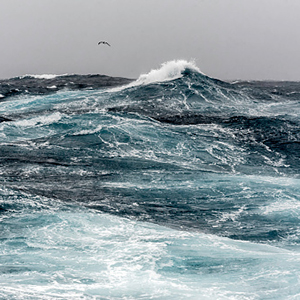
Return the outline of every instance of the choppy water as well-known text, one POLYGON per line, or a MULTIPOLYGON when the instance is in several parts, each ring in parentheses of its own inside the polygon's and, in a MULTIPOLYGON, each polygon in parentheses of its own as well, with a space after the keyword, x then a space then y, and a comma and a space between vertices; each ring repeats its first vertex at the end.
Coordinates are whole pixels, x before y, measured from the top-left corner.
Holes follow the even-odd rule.
POLYGON ((300 223, 300 82, 241 82, 227 83, 203 75, 194 64, 183 61, 172 61, 134 81, 118 78, 74 75, 70 76, 24 77, 1 81, 0 124, 0 299, 300 299, 299 271, 300 267, 299 231, 300 223))

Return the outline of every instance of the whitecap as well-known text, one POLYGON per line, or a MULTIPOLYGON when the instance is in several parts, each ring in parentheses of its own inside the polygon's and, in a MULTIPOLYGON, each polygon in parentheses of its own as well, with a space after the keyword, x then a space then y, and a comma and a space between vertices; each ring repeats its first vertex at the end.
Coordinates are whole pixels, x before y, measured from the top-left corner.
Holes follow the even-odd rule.
POLYGON ((20 79, 27 78, 25 77, 30 77, 38 79, 53 79, 57 77, 66 76, 69 74, 59 74, 61 75, 53 74, 40 74, 42 75, 34 74, 26 74, 22 76, 17 77, 20 79))
POLYGON ((168 81, 176 79, 182 77, 182 73, 187 69, 189 69, 199 73, 202 73, 198 67, 197 67, 193 61, 179 60, 172 60, 161 64, 161 67, 157 69, 152 69, 149 73, 140 75, 140 76, 136 81, 137 84, 151 84, 149 83, 168 81))

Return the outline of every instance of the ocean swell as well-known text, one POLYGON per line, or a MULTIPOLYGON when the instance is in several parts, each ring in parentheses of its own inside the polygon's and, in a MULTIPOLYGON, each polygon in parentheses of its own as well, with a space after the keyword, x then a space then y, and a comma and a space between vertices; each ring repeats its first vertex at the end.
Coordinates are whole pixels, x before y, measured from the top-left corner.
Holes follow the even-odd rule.
POLYGON ((288 82, 224 82, 205 75, 191 62, 172 61, 134 80, 104 77, 100 75, 64 75, 49 79, 28 77, 7 80, 1 85, 0 93, 4 96, 12 81, 22 91, 14 96, 8 93, 0 103, 0 196, 1 278, 0 298, 50 299, 64 298, 109 299, 168 299, 173 298, 212 299, 293 299, 299 295, 299 279, 296 272, 299 266, 300 198, 300 103, 298 95, 300 84, 288 82))

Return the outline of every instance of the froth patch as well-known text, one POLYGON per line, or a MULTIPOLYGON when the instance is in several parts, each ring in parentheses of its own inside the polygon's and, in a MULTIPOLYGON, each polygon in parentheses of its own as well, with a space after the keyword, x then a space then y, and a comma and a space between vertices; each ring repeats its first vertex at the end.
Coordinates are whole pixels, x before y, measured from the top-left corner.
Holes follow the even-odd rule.
POLYGON ((62 118, 62 114, 59 112, 55 112, 55 113, 45 116, 41 116, 29 119, 21 120, 17 121, 14 123, 16 126, 23 127, 43 126, 52 124, 53 123, 57 122, 62 118))

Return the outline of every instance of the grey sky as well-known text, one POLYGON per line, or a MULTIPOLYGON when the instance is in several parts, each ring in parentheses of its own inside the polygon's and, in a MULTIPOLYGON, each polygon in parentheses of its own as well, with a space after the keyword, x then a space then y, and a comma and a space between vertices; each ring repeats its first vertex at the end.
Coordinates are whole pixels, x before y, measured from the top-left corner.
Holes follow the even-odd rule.
POLYGON ((56 74, 73 73, 82 74, 95 73, 134 78, 159 66, 166 61, 176 59, 195 60, 198 67, 206 74, 221 79, 249 79, 300 80, 300 0, 294 0, 82 0, 0 0, 1 17, 0 22, 0 79, 27 74, 56 74), (98 40, 106 40, 113 46, 97 45, 98 40))

